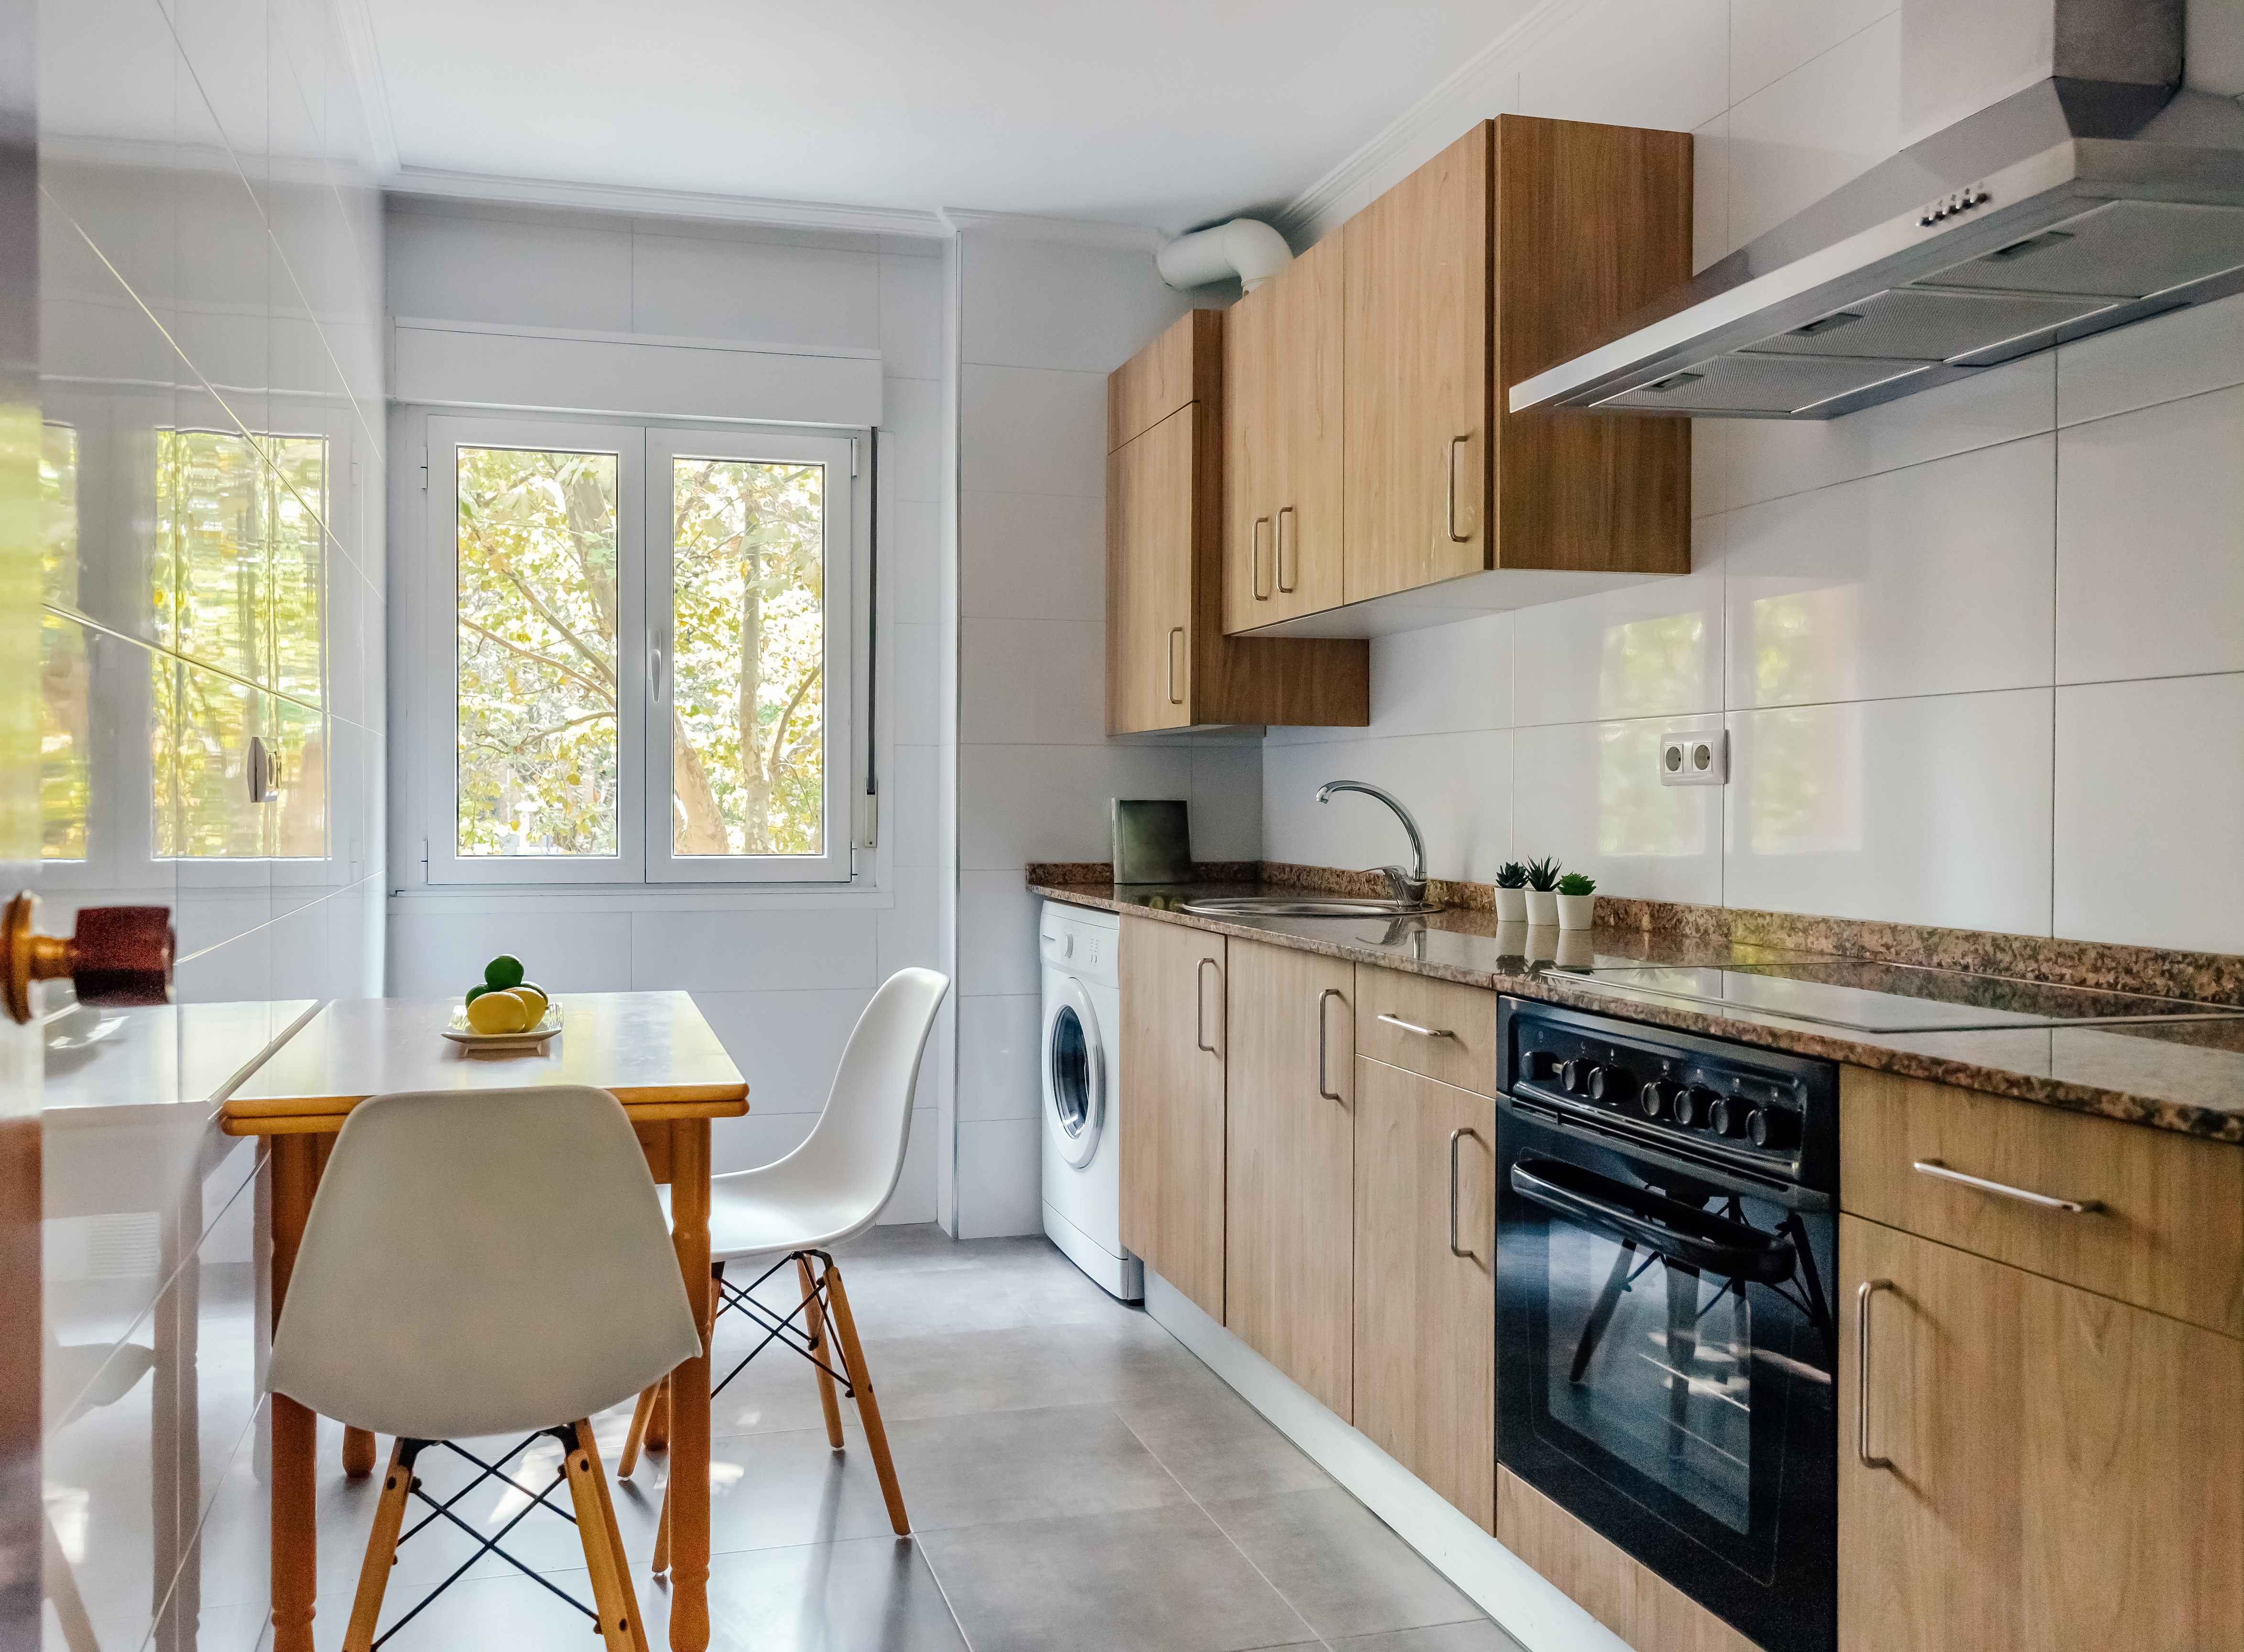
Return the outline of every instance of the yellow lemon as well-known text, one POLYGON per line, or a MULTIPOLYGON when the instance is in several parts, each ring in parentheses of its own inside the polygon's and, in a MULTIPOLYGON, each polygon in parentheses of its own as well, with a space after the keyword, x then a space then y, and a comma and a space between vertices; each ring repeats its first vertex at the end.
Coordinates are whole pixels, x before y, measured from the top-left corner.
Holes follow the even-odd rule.
POLYGON ((481 1034, 501 1034, 522 1031, 532 1024, 525 1002, 510 991, 491 991, 479 996, 465 1009, 470 1028, 481 1034))
POLYGON ((535 1027, 544 1019, 550 1001, 544 990, 532 983, 525 982, 512 990, 513 995, 524 1001, 527 1008, 528 1021, 526 1025, 535 1027))

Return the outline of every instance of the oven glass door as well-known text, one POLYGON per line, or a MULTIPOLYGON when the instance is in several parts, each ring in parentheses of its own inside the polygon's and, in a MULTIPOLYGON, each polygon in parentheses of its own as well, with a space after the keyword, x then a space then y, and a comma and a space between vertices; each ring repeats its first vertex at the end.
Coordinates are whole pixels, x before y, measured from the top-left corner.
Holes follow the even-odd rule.
POLYGON ((1690 1174, 1619 1141, 1524 1116, 1506 1102, 1501 1123, 1499 1456, 1508 1467, 1771 1652, 1828 1648, 1834 1640, 1835 1484, 1835 1338, 1826 1287, 1832 1276, 1832 1217, 1785 1208, 1715 1170, 1690 1174))

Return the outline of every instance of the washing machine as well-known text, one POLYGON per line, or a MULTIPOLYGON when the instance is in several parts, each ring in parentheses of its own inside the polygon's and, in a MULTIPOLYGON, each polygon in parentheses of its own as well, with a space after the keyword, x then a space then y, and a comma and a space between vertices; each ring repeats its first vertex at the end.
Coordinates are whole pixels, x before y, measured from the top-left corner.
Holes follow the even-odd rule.
POLYGON ((1042 1015, 1038 1045, 1042 1099, 1042 1201, 1046 1234, 1085 1274, 1121 1300, 1136 1302, 1143 1298, 1142 1265, 1119 1241, 1119 1041, 1121 1023, 1119 971, 1119 915, 1048 901, 1041 910, 1042 1015))

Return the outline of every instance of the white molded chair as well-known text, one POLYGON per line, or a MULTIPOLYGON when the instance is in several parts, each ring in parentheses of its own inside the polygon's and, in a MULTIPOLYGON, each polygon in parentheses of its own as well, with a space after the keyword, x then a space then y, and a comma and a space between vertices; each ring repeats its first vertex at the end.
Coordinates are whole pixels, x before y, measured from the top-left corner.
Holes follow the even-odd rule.
MULTIPOLYGON (((919 1066, 935 1014, 950 982, 940 972, 911 967, 896 973, 877 990, 853 1031, 822 1111, 809 1136, 789 1155, 767 1166, 712 1178, 710 1224, 713 1281, 720 1313, 738 1310, 764 1327, 764 1338, 715 1388, 720 1389, 771 1342, 783 1342, 814 1365, 831 1447, 844 1444, 835 1385, 855 1399, 896 1534, 909 1534, 909 1526, 842 1278, 828 1250, 871 1228, 901 1177, 919 1066), (802 1291, 799 1306, 782 1317, 752 1298, 755 1287, 792 1262, 802 1291), (724 1279, 726 1263, 768 1260, 771 1266, 744 1289, 724 1279), (829 1314, 841 1345, 841 1366, 834 1366, 825 1325, 829 1314)), ((660 1442, 663 1384, 643 1392, 618 1464, 618 1476, 630 1476, 642 1446, 660 1442)), ((654 1563, 657 1572, 666 1568, 666 1517, 654 1563)))
MULTIPOLYGON (((506 1475, 504 1466, 545 1435, 558 1440, 598 1610, 591 1612, 610 1652, 648 1652, 590 1419, 700 1352, 700 1335, 645 1156, 621 1105, 608 1092, 579 1085, 511 1090, 403 1093, 368 1098, 349 1114, 322 1175, 291 1276, 269 1362, 270 1388, 345 1425, 396 1436, 344 1642, 346 1652, 369 1649, 411 1495, 436 1509, 482 1544, 486 1538, 421 1491, 414 1461, 427 1446, 441 1444, 518 1489, 537 1507, 552 1490, 506 1475), (450 1443, 474 1436, 523 1433, 530 1436, 490 1464, 450 1443)), ((513 1521, 486 1545, 532 1577, 539 1575, 496 1546, 513 1521)))

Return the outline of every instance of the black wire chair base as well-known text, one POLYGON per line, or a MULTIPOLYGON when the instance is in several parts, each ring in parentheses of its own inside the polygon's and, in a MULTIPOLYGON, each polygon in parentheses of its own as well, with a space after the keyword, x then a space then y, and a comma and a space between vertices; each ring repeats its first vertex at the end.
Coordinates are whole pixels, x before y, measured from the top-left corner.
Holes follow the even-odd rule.
POLYGON ((398 1536, 396 1549, 440 1520, 450 1521, 477 1544, 477 1551, 372 1642, 377 1649, 446 1591, 486 1554, 494 1554, 587 1617, 598 1630, 600 1615, 500 1546, 501 1541, 539 1506, 576 1526, 576 1515, 548 1500, 552 1488, 566 1480, 566 1467, 557 1465, 555 1478, 542 1488, 527 1484, 505 1472, 504 1467, 543 1439, 551 1437, 562 1444, 564 1458, 579 1446, 575 1426, 563 1425, 533 1433, 490 1463, 449 1440, 399 1440, 397 1468, 411 1477, 408 1494, 428 1506, 432 1512, 398 1536), (487 1480, 497 1479, 531 1500, 495 1534, 486 1538, 454 1512, 455 1507, 487 1480), (433 1447, 447 1450, 482 1470, 464 1487, 441 1503, 425 1491, 413 1467, 422 1452, 433 1447))
MULTIPOLYGON (((821 1251, 789 1252, 744 1288, 733 1285, 724 1277, 725 1263, 713 1263, 712 1276, 720 1295, 717 1318, 729 1311, 739 1311, 764 1329, 765 1335, 710 1392, 713 1400, 765 1350, 776 1342, 797 1354, 839 1386, 843 1397, 855 1399, 855 1387, 848 1372, 822 1358, 806 1325, 796 1325, 816 1303, 822 1319, 830 1324, 832 1318, 826 1271, 833 1264, 831 1256, 821 1251), (784 1316, 754 1298, 752 1293, 781 1270, 795 1264, 799 1258, 814 1258, 818 1265, 809 1268, 813 1290, 784 1316)), ((828 1348, 833 1346, 830 1329, 818 1340, 828 1348)))

